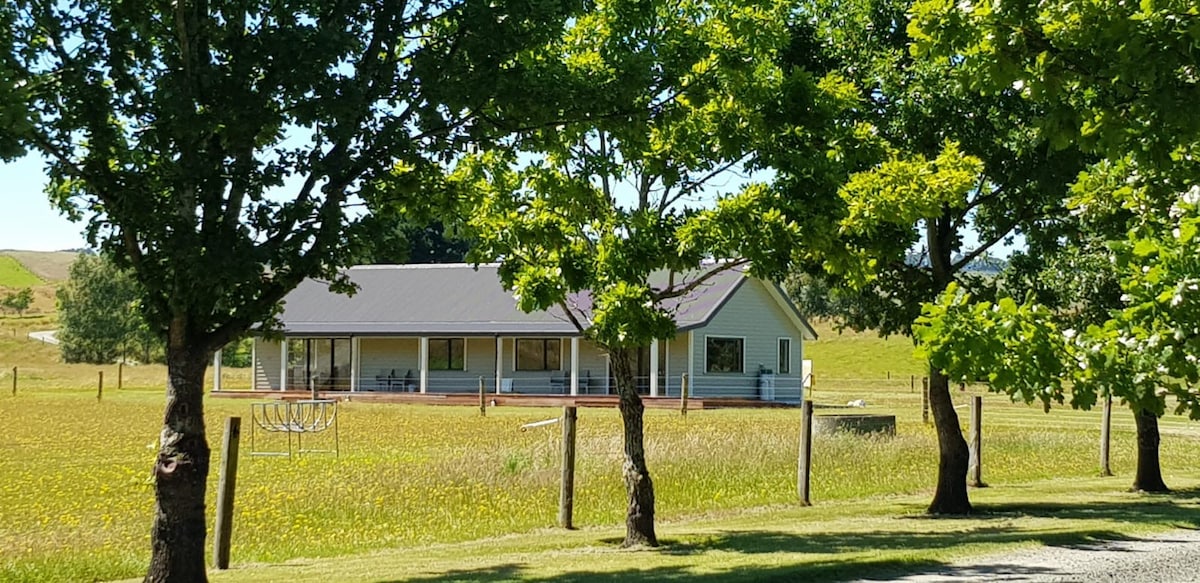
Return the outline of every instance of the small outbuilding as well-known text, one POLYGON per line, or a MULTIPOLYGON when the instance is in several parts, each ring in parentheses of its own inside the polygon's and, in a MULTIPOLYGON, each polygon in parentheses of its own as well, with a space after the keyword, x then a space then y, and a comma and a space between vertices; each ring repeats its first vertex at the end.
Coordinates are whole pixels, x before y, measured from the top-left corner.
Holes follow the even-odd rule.
MULTIPOLYGON (((359 290, 351 296, 330 292, 326 282, 306 280, 285 298, 281 317, 283 342, 257 337, 254 343, 252 389, 261 390, 373 391, 427 393, 475 393, 482 377, 488 392, 557 395, 600 395, 616 393, 605 352, 581 336, 564 315, 554 310, 527 314, 518 309, 513 295, 502 288, 495 265, 447 265, 354 266, 345 272, 359 290)), ((679 396, 683 375, 688 374, 691 396, 800 401, 807 376, 803 344, 817 336, 779 286, 732 269, 716 276, 669 305, 679 329, 674 338, 657 340, 637 352, 638 391, 649 396, 679 396)))

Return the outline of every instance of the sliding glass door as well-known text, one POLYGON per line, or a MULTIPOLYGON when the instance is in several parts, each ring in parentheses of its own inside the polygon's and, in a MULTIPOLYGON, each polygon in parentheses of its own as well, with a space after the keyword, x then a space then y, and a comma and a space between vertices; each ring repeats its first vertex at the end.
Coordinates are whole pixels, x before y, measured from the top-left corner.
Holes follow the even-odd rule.
POLYGON ((288 388, 294 390, 303 390, 315 387, 319 390, 351 390, 351 342, 349 338, 308 338, 308 339, 288 339, 288 388))

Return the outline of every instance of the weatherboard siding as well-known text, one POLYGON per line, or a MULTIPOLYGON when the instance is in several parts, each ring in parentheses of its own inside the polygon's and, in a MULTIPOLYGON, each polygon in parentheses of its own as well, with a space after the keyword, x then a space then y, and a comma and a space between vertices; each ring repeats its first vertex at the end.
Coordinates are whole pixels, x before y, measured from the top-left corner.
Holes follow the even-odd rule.
POLYGON ((394 376, 393 383, 402 382, 411 373, 411 381, 415 387, 419 383, 418 350, 418 338, 363 337, 359 341, 360 390, 386 390, 386 381, 379 377, 394 376))
POLYGON ((279 342, 256 338, 254 352, 255 357, 253 387, 259 390, 276 390, 280 389, 281 351, 279 342))
MULTIPOLYGON (((560 393, 559 389, 551 383, 551 379, 566 379, 564 391, 569 393, 570 367, 570 338, 561 338, 561 365, 558 370, 546 371, 515 371, 515 338, 504 338, 503 378, 512 379, 513 392, 527 394, 545 394, 560 393)), ((579 352, 579 381, 581 394, 603 394, 605 390, 605 378, 608 361, 595 345, 585 340, 581 340, 579 352)))
POLYGON ((694 348, 695 372, 692 394, 698 397, 715 397, 762 398, 759 386, 759 367, 775 371, 778 365, 778 342, 781 337, 791 338, 791 372, 786 375, 775 373, 775 400, 798 401, 800 397, 801 345, 801 331, 793 326, 788 316, 766 289, 763 282, 752 278, 746 280, 734 293, 706 326, 694 330, 695 336, 694 348), (710 336, 744 338, 744 356, 743 373, 706 373, 706 338, 710 336))
POLYGON ((660 376, 664 383, 660 388, 660 395, 679 397, 680 393, 683 374, 687 372, 688 343, 687 332, 679 332, 674 339, 662 341, 667 345, 665 359, 660 359, 660 376))

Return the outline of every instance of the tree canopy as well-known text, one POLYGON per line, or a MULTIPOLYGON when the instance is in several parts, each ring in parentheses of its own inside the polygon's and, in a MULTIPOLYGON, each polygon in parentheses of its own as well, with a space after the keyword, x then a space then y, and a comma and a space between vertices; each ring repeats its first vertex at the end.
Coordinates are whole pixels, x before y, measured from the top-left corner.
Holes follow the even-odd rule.
MULTIPOLYGON (((832 231, 828 247, 816 249, 800 269, 830 288, 841 324, 860 330, 873 329, 884 335, 909 334, 922 306, 954 283, 990 297, 991 279, 969 274, 966 268, 1004 242, 1061 211, 1066 187, 1084 163, 1078 151, 1057 149, 1032 130, 1027 121, 1038 109, 1013 89, 981 95, 957 80, 963 64, 950 59, 933 59, 913 54, 907 33, 909 2, 887 0, 808 2, 810 51, 823 55, 822 63, 854 83, 859 106, 848 110, 842 123, 854 126, 862 141, 857 158, 844 160, 844 179, 837 183, 837 196, 825 203, 832 231)), ((963 513, 971 511, 966 489, 967 449, 950 398, 947 380, 935 368, 931 370, 931 402, 941 450, 938 490, 928 510, 934 513, 963 513)), ((809 198, 808 164, 783 158, 772 162, 794 200, 809 198)))
POLYGON ((984 95, 1013 90, 1044 109, 1034 121, 1040 131, 1060 147, 1075 143, 1113 160, 1131 156, 1150 166, 1195 166, 1179 163, 1181 155, 1194 154, 1200 131, 1200 118, 1193 105, 1200 96, 1200 73, 1197 69, 1196 45, 1200 40, 1200 29, 1195 25, 1200 14, 1193 1, 1177 0, 1133 3, 1081 3, 1068 0, 1049 0, 1033 5, 1013 2, 979 3, 944 0, 920 0, 914 3, 910 32, 915 40, 915 51, 943 62, 956 61, 962 63, 959 79, 984 95))
POLYGON ((597 2, 595 11, 579 18, 555 48, 564 55, 566 84, 592 95, 597 114, 583 121, 517 135, 511 149, 490 149, 462 161, 452 179, 476 193, 469 226, 476 241, 475 261, 501 261, 500 276, 523 310, 555 310, 609 354, 618 389, 625 434, 625 477, 629 498, 625 544, 655 544, 653 487, 643 451, 642 403, 636 392, 631 358, 638 348, 676 334, 670 300, 687 294, 721 271, 738 268, 778 278, 784 273, 805 235, 802 222, 820 217, 799 203, 793 207, 776 187, 744 176, 763 165, 762 154, 777 136, 810 134, 790 154, 817 161, 835 151, 835 137, 850 133, 832 123, 831 113, 853 104, 855 92, 842 78, 786 63, 785 54, 792 42, 792 5, 774 0, 739 2, 717 0, 674 3, 597 2))
POLYGON ((71 266, 68 281, 57 290, 60 349, 64 362, 109 363, 130 353, 149 355, 152 346, 161 346, 162 340, 149 332, 140 310, 141 295, 139 287, 129 272, 118 268, 107 258, 82 253, 71 266))
MULTIPOLYGON (((1194 255, 1194 205, 1200 196, 1200 172, 1193 160, 1200 145, 1200 113, 1190 105, 1200 96, 1200 79, 1196 72, 1200 11, 1189 2, 1094 4, 1052 0, 1034 5, 921 0, 914 5, 911 27, 916 52, 942 62, 960 63, 959 81, 984 95, 1013 91, 1038 108, 1027 120, 1041 137, 1057 147, 1077 146, 1101 158, 1076 177, 1069 202, 1082 228, 1066 234, 1064 257, 1092 267, 1088 294, 1077 296, 1085 310, 1067 308, 1081 316, 1086 328, 1069 331, 1062 353, 1071 362, 1073 403, 1085 405, 1108 393, 1126 401, 1136 414, 1139 443, 1138 487, 1166 489, 1157 470, 1157 418, 1166 408, 1165 395, 1178 398, 1177 411, 1195 415, 1196 354, 1193 286, 1198 275, 1194 255), (1118 282, 1121 296, 1112 302, 1113 283, 1118 282), (1142 461, 1152 455, 1153 469, 1142 461)), ((1018 312, 1030 310, 1039 293, 1019 308, 1015 303, 976 323, 995 325, 1029 336, 1053 337, 1051 322, 1033 322, 1013 327, 1018 312)), ((932 327, 960 318, 966 308, 959 300, 945 296, 930 312, 932 327)), ((958 349, 946 343, 932 349, 945 352, 950 363, 958 349)), ((972 325, 962 326, 962 334, 977 334, 972 325)))
POLYGON ((467 142, 521 123, 493 101, 498 95, 525 101, 536 86, 541 49, 583 5, 570 0, 529 2, 478 1, 354 2, 330 3, 183 0, 168 4, 139 1, 84 0, 70 3, 7 1, 0 5, 0 118, 10 130, 0 136, 0 156, 12 157, 32 148, 49 159, 50 197, 74 217, 88 216, 89 241, 131 273, 141 287, 141 307, 152 330, 166 339, 169 376, 166 413, 155 470, 157 504, 148 581, 204 581, 204 497, 210 457, 204 431, 203 374, 214 350, 244 334, 252 325, 273 320, 280 299, 306 277, 324 278, 349 291, 337 269, 370 245, 371 229, 354 209, 385 197, 401 209, 427 204, 425 191, 436 190, 445 163, 467 142))
POLYGON ((16 312, 19 315, 23 315, 26 310, 31 306, 34 298, 32 288, 21 288, 23 289, 7 293, 3 299, 0 299, 0 307, 16 312))

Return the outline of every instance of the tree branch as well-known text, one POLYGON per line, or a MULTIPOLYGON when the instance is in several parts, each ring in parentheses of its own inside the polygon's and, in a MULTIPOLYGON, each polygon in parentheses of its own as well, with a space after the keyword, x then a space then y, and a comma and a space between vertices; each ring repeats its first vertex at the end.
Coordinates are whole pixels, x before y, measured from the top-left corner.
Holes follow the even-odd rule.
POLYGON ((696 279, 686 283, 676 288, 672 286, 657 291, 654 295, 655 301, 660 301, 683 296, 698 288, 701 285, 724 272, 749 263, 749 259, 741 258, 728 262, 722 263, 706 272, 696 279))
MULTIPOLYGON (((981 205, 989 203, 997 199, 1004 194, 1011 188, 1011 184, 1007 184, 995 188, 986 194, 980 194, 968 203, 962 212, 963 216, 981 205)), ((981 179, 981 189, 983 183, 981 179)))
POLYGON ((989 250, 993 246, 1008 236, 1016 227, 1018 223, 1014 222, 1008 228, 998 232, 986 242, 982 243, 969 253, 961 256, 959 260, 952 263, 950 267, 952 273, 957 273, 971 262, 989 250))
POLYGON ((704 176, 696 180, 688 180, 673 197, 663 199, 659 207, 659 212, 661 213, 684 197, 704 187, 708 181, 725 172, 744 161, 750 154, 745 154, 738 158, 733 160, 725 164, 719 166, 704 176))
POLYGON ((567 305, 565 300, 560 300, 558 304, 572 325, 582 334, 584 333, 586 329, 572 311, 567 305))

